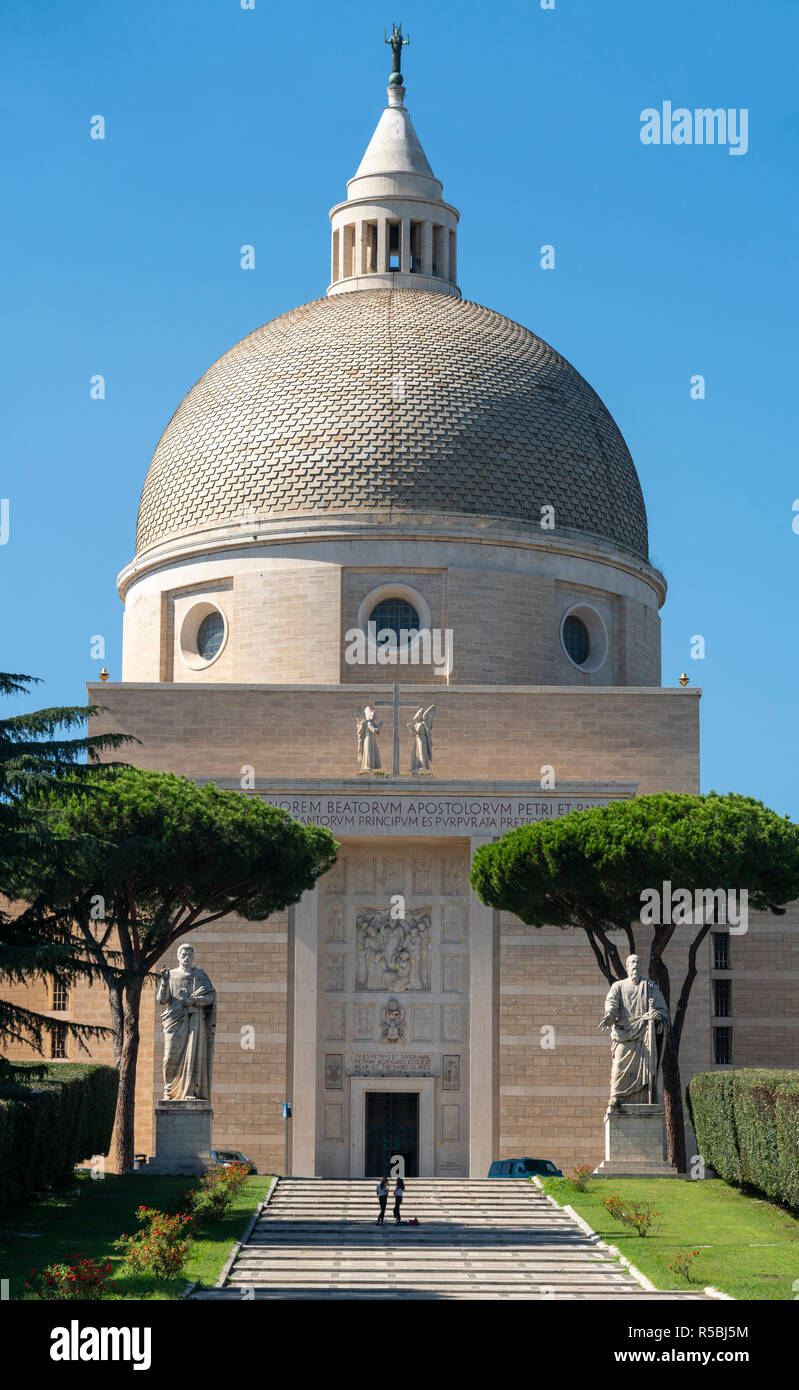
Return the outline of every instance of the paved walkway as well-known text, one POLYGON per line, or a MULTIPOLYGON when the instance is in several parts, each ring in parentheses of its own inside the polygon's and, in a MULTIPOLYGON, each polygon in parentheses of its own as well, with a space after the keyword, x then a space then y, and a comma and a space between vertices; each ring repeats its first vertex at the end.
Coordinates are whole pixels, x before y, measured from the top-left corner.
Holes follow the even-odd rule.
POLYGON ((570 1217, 547 1202, 538 1189, 526 1180, 409 1179, 403 1208, 404 1223, 396 1228, 388 1211, 385 1226, 376 1226, 375 1182, 310 1179, 282 1179, 235 1259, 224 1288, 196 1292, 192 1297, 202 1299, 239 1299, 253 1294, 258 1299, 520 1299, 659 1300, 704 1297, 700 1294, 647 1293, 624 1269, 587 1237, 570 1217), (420 1227, 403 1224, 415 1215, 420 1227))

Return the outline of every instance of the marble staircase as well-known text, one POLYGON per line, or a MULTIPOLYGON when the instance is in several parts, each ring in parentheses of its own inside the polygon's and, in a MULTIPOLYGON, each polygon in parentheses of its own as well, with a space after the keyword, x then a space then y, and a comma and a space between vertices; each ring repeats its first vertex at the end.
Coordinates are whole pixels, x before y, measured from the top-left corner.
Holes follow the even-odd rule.
POLYGON ((352 1181, 281 1178, 229 1271, 225 1287, 194 1292, 192 1298, 323 1299, 530 1299, 649 1300, 704 1297, 703 1293, 657 1293, 648 1291, 527 1180, 408 1179, 401 1227, 393 1224, 390 1202, 384 1226, 378 1226, 375 1180, 352 1181), (415 1215, 419 1227, 406 1224, 415 1215))

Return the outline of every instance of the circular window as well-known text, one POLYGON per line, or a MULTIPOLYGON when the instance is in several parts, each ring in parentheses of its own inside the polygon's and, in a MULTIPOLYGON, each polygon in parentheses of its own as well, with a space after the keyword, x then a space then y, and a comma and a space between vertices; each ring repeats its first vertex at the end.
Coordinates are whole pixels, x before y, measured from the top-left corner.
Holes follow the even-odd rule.
POLYGON ((586 662, 590 649, 590 639, 588 630, 584 622, 577 616, 571 614, 565 618, 563 626, 563 643, 567 653, 571 659, 576 665, 581 666, 586 662))
POLYGON ((407 653, 410 660, 422 641, 421 633, 432 628, 432 615, 428 602, 416 589, 401 583, 387 583, 366 594, 359 605, 357 620, 357 627, 367 635, 369 665, 378 660, 378 653, 386 643, 376 641, 381 631, 393 633, 393 644, 397 653, 407 653), (403 639, 400 634, 404 631, 408 635, 403 639))
POLYGON ((204 670, 216 661, 225 647, 228 635, 228 625, 224 613, 212 603, 204 601, 192 606, 183 619, 180 635, 180 649, 183 662, 192 670, 204 670))
POLYGON ((609 646, 605 623, 597 610, 585 603, 572 606, 563 617, 560 630, 563 649, 574 666, 584 673, 595 673, 603 667, 607 658, 609 646))
POLYGON ((421 625, 418 612, 411 603, 401 597, 392 597, 381 600, 369 612, 369 621, 374 622, 378 633, 382 630, 389 630, 393 632, 400 643, 402 632, 409 633, 418 631, 421 625))
POLYGON ((220 651, 224 639, 225 629, 224 619, 217 610, 208 614, 201 622, 197 632, 196 642, 198 655, 205 661, 211 661, 220 651))

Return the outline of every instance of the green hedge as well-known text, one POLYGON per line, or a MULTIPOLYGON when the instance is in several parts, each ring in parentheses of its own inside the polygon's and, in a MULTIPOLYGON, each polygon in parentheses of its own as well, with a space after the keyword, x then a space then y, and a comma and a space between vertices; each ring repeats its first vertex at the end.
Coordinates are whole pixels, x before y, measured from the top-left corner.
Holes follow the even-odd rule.
POLYGON ((732 1184, 750 1186, 793 1208, 799 1208, 799 1070, 744 1069, 735 1071, 697 1074, 688 1085, 686 1096, 689 1114, 697 1136, 699 1150, 706 1163, 713 1167, 724 1180, 732 1184))
POLYGON ((71 1063, 45 1064, 14 1064, 14 1080, 0 1089, 0 1210, 32 1193, 66 1178, 78 1162, 109 1152, 118 1090, 118 1072, 111 1066, 71 1063))

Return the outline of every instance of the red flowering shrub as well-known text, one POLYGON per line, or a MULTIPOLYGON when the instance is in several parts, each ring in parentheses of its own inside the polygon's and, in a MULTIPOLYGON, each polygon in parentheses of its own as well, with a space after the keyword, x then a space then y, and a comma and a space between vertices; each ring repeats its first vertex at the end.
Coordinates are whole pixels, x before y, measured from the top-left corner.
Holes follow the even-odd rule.
POLYGON ((641 1238, 646 1236, 660 1212, 637 1202, 626 1201, 617 1195, 613 1195, 603 1200, 602 1204, 612 1218, 625 1225, 631 1226, 641 1238))
POLYGON ((37 1297, 47 1300, 99 1300, 116 1289, 110 1280, 111 1262, 107 1259, 102 1265, 90 1257, 82 1257, 79 1252, 73 1257, 75 1264, 53 1264, 41 1270, 32 1269, 25 1288, 33 1291, 37 1297))
POLYGON ((591 1175, 591 1168, 587 1165, 583 1164, 575 1168, 572 1175, 567 1178, 567 1181, 572 1188, 581 1192, 586 1191, 591 1175))
POLYGON ((688 1252, 683 1252, 677 1250, 675 1256, 674 1262, 669 1265, 670 1270, 684 1278, 689 1282, 693 1281, 692 1269, 694 1260, 700 1251, 696 1250, 688 1252))
POLYGON ((138 1272, 146 1271, 158 1278, 168 1278, 180 1273, 188 1257, 191 1241, 188 1230, 191 1219, 188 1215, 170 1215, 141 1205, 136 1212, 136 1218, 142 1228, 137 1234, 129 1236, 125 1233, 115 1242, 116 1246, 124 1251, 125 1261, 129 1268, 138 1272))
POLYGON ((229 1208, 248 1175, 249 1170, 248 1166, 240 1163, 232 1163, 227 1166, 217 1166, 210 1169, 203 1175, 199 1186, 192 1195, 193 1221, 198 1224, 204 1221, 213 1222, 220 1219, 229 1208))

